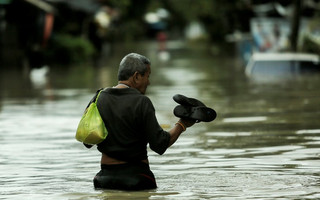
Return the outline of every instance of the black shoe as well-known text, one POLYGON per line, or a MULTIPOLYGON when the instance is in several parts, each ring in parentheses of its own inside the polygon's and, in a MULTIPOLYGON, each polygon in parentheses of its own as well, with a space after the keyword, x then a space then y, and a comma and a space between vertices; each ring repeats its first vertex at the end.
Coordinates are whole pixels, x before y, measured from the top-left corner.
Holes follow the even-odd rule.
POLYGON ((174 108, 174 112, 173 110, 175 116, 183 119, 187 119, 196 120, 196 122, 201 122, 201 121, 205 122, 209 122, 214 120, 215 119, 217 115, 215 111, 215 110, 205 106, 199 106, 195 107, 189 106, 179 105, 174 108))
POLYGON ((190 106, 194 107, 199 106, 205 106, 205 104, 198 100, 194 98, 189 98, 185 96, 180 94, 177 94, 173 96, 173 100, 182 105, 186 106, 190 106))

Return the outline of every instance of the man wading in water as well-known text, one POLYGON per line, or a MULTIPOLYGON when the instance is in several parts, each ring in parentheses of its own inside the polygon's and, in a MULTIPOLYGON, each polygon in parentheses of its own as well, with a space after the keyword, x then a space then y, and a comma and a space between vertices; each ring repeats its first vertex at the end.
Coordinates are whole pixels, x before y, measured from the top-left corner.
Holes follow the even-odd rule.
POLYGON ((151 63, 147 57, 134 53, 130 53, 124 57, 120 63, 118 74, 118 85, 111 88, 105 88, 101 93, 97 102, 98 109, 108 131, 108 136, 102 143, 97 144, 97 149, 102 153, 101 162, 101 169, 93 180, 95 188, 127 190, 135 190, 152 189, 157 187, 156 181, 154 175, 150 169, 147 153, 147 143, 152 150, 161 155, 177 140, 181 133, 194 124, 196 120, 188 119, 180 119, 170 131, 164 131, 160 126, 156 118, 154 106, 150 100, 145 94, 147 88, 150 83, 149 78, 151 71, 151 63))

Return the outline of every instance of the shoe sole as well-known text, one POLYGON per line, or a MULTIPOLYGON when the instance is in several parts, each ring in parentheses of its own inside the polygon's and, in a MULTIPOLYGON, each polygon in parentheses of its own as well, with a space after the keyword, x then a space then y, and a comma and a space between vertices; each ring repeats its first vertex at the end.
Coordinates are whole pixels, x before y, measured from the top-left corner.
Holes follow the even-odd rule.
POLYGON ((205 104, 198 100, 193 98, 190 98, 180 94, 177 94, 173 96, 173 100, 182 105, 187 106, 194 106, 192 107, 199 106, 205 106, 205 104))
POLYGON ((183 119, 187 119, 196 120, 196 122, 201 122, 201 121, 205 122, 209 122, 213 121, 216 117, 217 116, 216 111, 211 108, 204 106, 198 106, 196 107, 179 105, 174 108, 174 114, 175 116, 183 119))

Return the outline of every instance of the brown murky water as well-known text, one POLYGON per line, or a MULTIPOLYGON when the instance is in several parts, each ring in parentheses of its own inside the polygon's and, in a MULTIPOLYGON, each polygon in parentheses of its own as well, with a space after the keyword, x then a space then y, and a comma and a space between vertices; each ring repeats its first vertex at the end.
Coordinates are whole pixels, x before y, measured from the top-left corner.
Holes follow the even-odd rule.
POLYGON ((212 57, 202 48, 184 48, 183 43, 173 42, 169 44, 171 58, 168 62, 160 61, 156 53, 156 47, 152 45, 138 45, 119 52, 108 58, 107 63, 100 68, 94 68, 90 66, 82 66, 50 68, 49 78, 42 80, 41 76, 32 81, 28 76, 13 70, 1 71, 0 116, 0 144, 1 148, 0 161, 0 199, 77 199, 81 200, 102 199, 239 199, 320 199, 320 171, 320 74, 275 84, 263 84, 253 83, 244 76, 243 68, 237 65, 234 58, 226 57, 212 57), (92 178, 99 170, 100 154, 95 148, 88 150, 73 138, 84 108, 97 88, 115 86, 117 66, 122 56, 132 50, 149 56, 153 63, 151 83, 147 93, 155 105, 159 122, 168 128, 178 120, 173 116, 172 111, 176 104, 172 99, 173 95, 178 93, 198 98, 217 111, 218 117, 213 123, 200 123, 188 129, 170 149, 162 157, 149 150, 149 159, 159 187, 155 190, 133 192, 93 190, 92 178))

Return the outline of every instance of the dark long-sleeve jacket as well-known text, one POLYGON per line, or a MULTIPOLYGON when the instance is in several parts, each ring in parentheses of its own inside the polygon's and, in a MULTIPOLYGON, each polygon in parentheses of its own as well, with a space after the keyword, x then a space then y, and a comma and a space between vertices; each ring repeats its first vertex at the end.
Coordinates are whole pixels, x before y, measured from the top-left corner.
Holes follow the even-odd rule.
POLYGON ((159 154, 163 154, 169 146, 170 134, 161 128, 156 118, 154 106, 149 98, 133 88, 126 88, 122 89, 114 88, 106 88, 101 93, 97 102, 98 109, 108 131, 108 136, 103 142, 97 145, 99 151, 113 158, 125 161, 140 161, 147 158, 147 147, 148 143, 152 150, 159 154))

